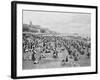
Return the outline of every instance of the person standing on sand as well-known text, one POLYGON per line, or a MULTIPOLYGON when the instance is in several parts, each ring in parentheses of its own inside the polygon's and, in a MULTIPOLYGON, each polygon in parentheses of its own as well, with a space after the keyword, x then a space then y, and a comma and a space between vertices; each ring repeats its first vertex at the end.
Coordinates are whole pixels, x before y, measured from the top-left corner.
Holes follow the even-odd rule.
POLYGON ((34 63, 35 64, 39 63, 36 61, 36 57, 35 54, 36 56, 36 51, 34 49, 32 56, 32 60, 34 63))

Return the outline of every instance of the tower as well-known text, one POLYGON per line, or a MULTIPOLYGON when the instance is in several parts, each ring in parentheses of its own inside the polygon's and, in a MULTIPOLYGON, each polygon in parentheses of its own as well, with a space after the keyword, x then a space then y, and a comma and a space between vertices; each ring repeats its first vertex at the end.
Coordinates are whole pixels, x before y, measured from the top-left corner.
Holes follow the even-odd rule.
POLYGON ((31 28, 32 26, 32 22, 31 20, 29 24, 30 26, 31 28))

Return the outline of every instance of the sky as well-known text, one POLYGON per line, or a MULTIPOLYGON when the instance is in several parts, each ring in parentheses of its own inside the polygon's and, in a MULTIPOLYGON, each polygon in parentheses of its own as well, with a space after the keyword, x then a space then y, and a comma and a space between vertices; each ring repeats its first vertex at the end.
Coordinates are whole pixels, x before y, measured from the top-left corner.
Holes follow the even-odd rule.
POLYGON ((61 33, 74 33, 81 34, 90 35, 91 33, 91 14, 87 13, 74 13, 70 12, 72 13, 68 12, 65 13, 61 12, 63 13, 57 12, 48 12, 44 11, 46 12, 42 11, 25 11, 27 10, 23 11, 23 23, 25 24, 29 24, 30 22, 31 21, 33 25, 39 25, 44 28, 47 28, 53 31, 55 31, 61 33))

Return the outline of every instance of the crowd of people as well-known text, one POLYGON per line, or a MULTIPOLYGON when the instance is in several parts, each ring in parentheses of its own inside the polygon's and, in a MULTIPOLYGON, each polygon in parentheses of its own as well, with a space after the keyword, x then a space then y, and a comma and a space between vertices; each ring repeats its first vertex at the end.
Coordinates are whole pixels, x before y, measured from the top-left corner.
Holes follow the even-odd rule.
POLYGON ((35 34, 37 35, 33 34, 35 35, 31 34, 23 34, 23 60, 29 60, 33 61, 34 64, 38 64, 41 59, 42 61, 42 58, 48 58, 44 55, 47 54, 48 54, 48 53, 52 55, 52 59, 53 58, 55 59, 60 57, 59 54, 64 54, 65 57, 60 60, 63 62, 68 62, 70 58, 71 59, 74 61, 78 61, 80 58, 80 56, 85 55, 86 55, 87 58, 90 58, 91 52, 91 45, 90 41, 87 40, 87 41, 82 40, 78 39, 70 39, 72 38, 68 39, 70 38, 67 39, 67 37, 58 36, 54 35, 50 36, 52 35, 43 35, 35 34), (67 52, 65 54, 63 53, 66 49, 67 52))

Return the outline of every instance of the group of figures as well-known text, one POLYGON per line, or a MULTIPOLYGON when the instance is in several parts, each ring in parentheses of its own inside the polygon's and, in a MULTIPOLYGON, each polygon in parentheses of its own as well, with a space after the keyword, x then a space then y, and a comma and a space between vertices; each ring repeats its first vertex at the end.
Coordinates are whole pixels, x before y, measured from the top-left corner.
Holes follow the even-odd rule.
POLYGON ((91 52, 91 44, 89 40, 76 39, 72 38, 68 38, 65 36, 61 36, 51 35, 53 36, 48 35, 32 34, 28 34, 24 33, 26 34, 23 33, 23 60, 26 61, 26 60, 33 61, 33 64, 39 64, 39 62, 43 59, 45 59, 49 57, 45 56, 45 54, 49 54, 51 55, 53 59, 55 59, 59 58, 61 62, 68 62, 69 60, 78 61, 80 60, 80 56, 84 56, 84 55, 88 58, 90 58, 91 52))

